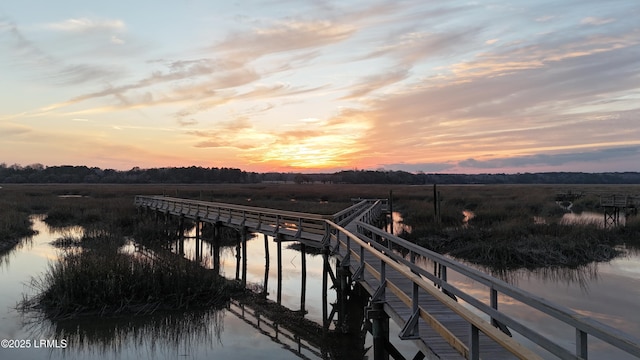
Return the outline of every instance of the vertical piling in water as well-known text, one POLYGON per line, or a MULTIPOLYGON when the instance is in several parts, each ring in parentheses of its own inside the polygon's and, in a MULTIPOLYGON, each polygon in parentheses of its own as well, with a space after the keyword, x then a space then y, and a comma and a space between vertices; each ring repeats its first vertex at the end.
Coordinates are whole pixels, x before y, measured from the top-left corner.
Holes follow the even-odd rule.
POLYGON ((184 255, 184 219, 185 219, 184 215, 180 215, 179 222, 179 226, 178 233, 179 231, 178 237, 179 235, 178 246, 178 251, 180 255, 184 255))
POLYGON ((220 274, 220 234, 219 229, 217 224, 214 224, 213 235, 212 247, 211 247, 213 263, 213 268, 216 274, 220 274))
POLYGON ((277 292, 277 304, 281 305, 282 295, 282 242, 279 234, 276 236, 277 248, 277 275, 278 279, 277 292))
POLYGON ((322 306, 323 328, 323 332, 328 332, 330 323, 328 309, 328 280, 329 264, 328 260, 329 252, 329 247, 324 245, 322 254, 323 258, 323 265, 322 288, 322 306))
POLYGON ((386 349, 386 345, 389 341, 389 317, 384 310, 384 302, 373 301, 371 307, 367 312, 367 318, 372 322, 372 332, 374 352, 374 360, 389 360, 389 354, 386 349))
POLYGON ((262 295, 267 298, 268 292, 268 284, 270 265, 270 257, 269 252, 268 235, 264 233, 264 240, 265 262, 265 271, 263 285, 262 295))
POLYGON ((236 280, 240 280, 240 276, 241 256, 241 252, 240 254, 241 248, 241 234, 238 232, 236 235, 236 271, 235 278, 236 280))
POLYGON ((196 262, 199 263, 202 261, 202 257, 201 248, 202 245, 200 241, 200 227, 201 223, 199 217, 196 217, 195 222, 195 237, 196 245, 195 243, 196 257, 196 262))
POLYGON ((339 283, 337 287, 338 314, 338 323, 337 327, 343 332, 347 332, 347 325, 346 318, 347 314, 348 296, 350 292, 350 283, 349 279, 350 275, 349 265, 348 262, 342 262, 338 260, 336 263, 336 272, 338 279, 339 283))
POLYGON ((307 278, 306 269, 306 245, 302 243, 301 244, 301 288, 300 307, 300 311, 302 314, 306 314, 306 310, 305 306, 306 300, 306 282, 307 278))
POLYGON ((242 249, 242 278, 241 280, 243 287, 246 287, 247 275, 247 261, 248 263, 247 254, 247 238, 248 236, 246 227, 242 227, 240 233, 241 233, 242 249))

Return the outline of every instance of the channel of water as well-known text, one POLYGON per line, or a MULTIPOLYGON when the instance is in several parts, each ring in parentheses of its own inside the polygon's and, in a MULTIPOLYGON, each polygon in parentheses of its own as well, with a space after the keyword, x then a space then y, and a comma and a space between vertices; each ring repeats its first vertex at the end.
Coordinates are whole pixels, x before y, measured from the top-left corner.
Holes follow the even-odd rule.
MULTIPOLYGON (((282 328, 274 329, 267 326, 272 320, 263 317, 260 330, 247 321, 257 319, 250 317, 251 307, 243 309, 235 305, 218 310, 131 317, 92 318, 54 323, 22 316, 15 308, 24 295, 35 293, 30 281, 46 273, 48 266, 59 258, 63 252, 49 243, 63 236, 81 237, 83 229, 79 227, 51 229, 37 217, 33 217, 34 227, 38 234, 24 240, 13 250, 0 256, 0 339, 28 340, 32 345, 28 348, 14 349, 0 348, 0 359, 137 359, 145 358, 164 359, 187 358, 242 359, 328 359, 332 344, 319 350, 303 339, 296 341, 297 335, 282 328), (35 347, 42 339, 68 342, 65 348, 35 347)), ((300 310, 301 280, 301 252, 288 247, 288 243, 282 243, 282 281, 281 304, 292 310, 300 310)), ((322 325, 322 292, 323 256, 306 253, 306 318, 322 325)), ((264 287, 265 275, 264 234, 255 234, 247 243, 247 281, 250 287, 264 287)), ((276 302, 278 285, 277 268, 277 246, 272 237, 268 237, 270 264, 266 279, 268 299, 276 302)), ((221 248, 221 274, 233 280, 236 272, 236 258, 235 247, 221 248)), ((415 356, 416 346, 393 337, 391 342, 408 358, 415 356)), ((184 245, 185 258, 196 259, 196 239, 186 238, 184 245)), ((210 244, 202 242, 202 262, 205 267, 213 268, 210 244)), ((335 290, 329 289, 327 296, 329 310, 336 299, 335 290)), ((364 349, 373 345, 369 333, 364 340, 364 349)), ((123 246, 122 251, 134 251, 133 243, 123 246)), ((391 321, 391 333, 399 333, 400 329, 391 321)), ((335 260, 330 259, 331 266, 335 269, 335 260)))
MULTIPOLYGON (((51 262, 55 261, 61 253, 49 243, 64 235, 80 236, 83 228, 76 227, 53 230, 47 227, 39 218, 34 217, 34 228, 39 234, 23 241, 16 249, 0 256, 0 339, 29 340, 33 342, 43 339, 61 340, 66 337, 75 340, 63 348, 0 349, 0 359, 77 359, 98 358, 102 359, 181 358, 245 359, 249 358, 272 359, 321 358, 325 357, 306 349, 304 340, 297 344, 286 339, 286 334, 258 330, 229 309, 181 314, 157 314, 152 316, 88 319, 55 324, 22 317, 14 308, 24 295, 34 291, 29 285, 32 278, 42 276, 51 262)), ((508 281, 541 297, 573 309, 580 313, 638 337, 640 333, 640 258, 638 250, 626 249, 627 255, 606 263, 594 264, 578 269, 545 269, 537 271, 517 271, 506 274, 508 281)), ((571 349, 575 341, 572 329, 564 327, 540 314, 526 310, 508 298, 500 297, 500 309, 520 319, 526 324, 541 331, 571 349)), ((282 247, 282 284, 281 303, 293 311, 301 308, 301 251, 290 249, 285 242, 282 247)), ((322 256, 307 253, 305 317, 322 324, 322 256)), ((256 234, 247 244, 248 265, 247 282, 257 287, 265 286, 265 262, 264 235, 256 234)), ((277 261, 277 244, 268 236, 270 264, 266 279, 268 299, 277 301, 278 286, 277 261)), ((590 350, 590 359, 633 359, 590 338, 594 345, 590 350)), ((236 255, 234 246, 221 250, 221 271, 227 278, 234 278, 236 271, 236 255)), ((481 298, 488 297, 488 291, 479 284, 461 278, 451 271, 448 280, 481 298)), ((416 350, 415 346, 392 335, 391 342, 408 358, 412 358, 416 350)), ((202 262, 204 266, 213 268, 210 245, 203 241, 202 262)), ((185 256, 194 260, 196 255, 195 239, 186 239, 184 248, 185 256)), ((335 292, 330 290, 326 301, 335 302, 335 292)), ((391 322, 391 334, 398 334, 400 329, 391 322)), ((364 348, 371 346, 371 336, 365 338, 364 348)), ((425 262, 424 269, 432 269, 432 264, 425 262)))

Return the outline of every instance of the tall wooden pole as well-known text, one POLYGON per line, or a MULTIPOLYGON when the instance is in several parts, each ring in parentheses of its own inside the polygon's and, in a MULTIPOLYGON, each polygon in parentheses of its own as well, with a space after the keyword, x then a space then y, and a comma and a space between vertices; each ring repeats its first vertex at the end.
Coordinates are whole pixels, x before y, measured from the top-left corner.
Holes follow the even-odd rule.
POLYGON ((440 208, 440 194, 438 190, 437 192, 437 186, 435 183, 433 186, 434 210, 434 219, 436 223, 440 223, 441 221, 440 208))
POLYGON ((390 220, 389 233, 393 235, 394 231, 393 226, 394 228, 393 211, 393 194, 392 190, 389 190, 389 196, 388 203, 390 220))
POLYGON ((265 261, 265 272, 264 279, 262 295, 266 297, 268 294, 268 284, 270 265, 270 257, 269 252, 268 235, 264 233, 264 239, 265 261))
POLYGON ((278 235, 276 238, 277 246, 277 275, 278 279, 277 292, 277 304, 281 305, 282 295, 282 244, 281 240, 278 235))
POLYGON ((300 306, 300 310, 304 315, 306 312, 305 306, 306 298, 306 284, 307 280, 306 265, 306 245, 301 242, 301 267, 302 265, 301 274, 301 291, 300 306))

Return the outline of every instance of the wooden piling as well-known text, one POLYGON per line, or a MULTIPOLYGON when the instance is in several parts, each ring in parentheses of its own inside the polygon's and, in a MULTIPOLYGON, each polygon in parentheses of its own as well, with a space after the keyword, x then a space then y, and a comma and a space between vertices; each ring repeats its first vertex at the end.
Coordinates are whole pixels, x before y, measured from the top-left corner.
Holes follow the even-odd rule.
POLYGON ((386 349, 387 344, 389 341, 389 317, 384 310, 384 303, 374 301, 367 313, 367 318, 371 321, 372 325, 371 332, 372 332, 374 352, 374 360, 389 360, 389 354, 386 349))

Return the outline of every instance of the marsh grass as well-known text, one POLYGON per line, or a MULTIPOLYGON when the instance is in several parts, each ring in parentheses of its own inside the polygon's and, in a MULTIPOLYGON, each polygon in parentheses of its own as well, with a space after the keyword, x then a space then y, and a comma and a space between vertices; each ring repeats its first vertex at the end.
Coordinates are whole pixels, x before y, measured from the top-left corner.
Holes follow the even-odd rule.
POLYGON ((7 191, 5 187, 0 190, 0 256, 8 252, 20 243, 21 238, 27 237, 36 234, 32 229, 32 223, 29 217, 31 213, 29 208, 24 205, 29 195, 22 192, 17 192, 7 191))
MULTIPOLYGON (((640 247, 640 221, 637 216, 627 218, 627 225, 608 229, 586 224, 560 225, 560 220, 566 211, 556 203, 554 197, 557 192, 564 192, 575 187, 563 186, 448 186, 440 187, 442 194, 442 221, 438 223, 434 221, 432 206, 433 198, 426 197, 421 201, 398 202, 405 222, 412 226, 413 231, 404 237, 424 247, 497 270, 511 270, 521 268, 563 267, 576 268, 595 261, 609 261, 622 253, 616 246, 622 244, 640 247), (472 210, 476 216, 465 225, 460 220, 462 210, 472 210)), ((575 201, 571 209, 583 211, 599 211, 599 194, 614 192, 635 194, 640 190, 637 186, 583 186, 579 189, 587 195, 575 201)))
MULTIPOLYGON (((162 242, 176 235, 166 229, 177 229, 176 219, 169 219, 169 224, 149 222, 148 218, 140 217, 133 204, 134 195, 165 195, 209 201, 219 201, 245 205, 324 214, 331 214, 350 206, 352 198, 386 198, 392 189, 394 210, 400 212, 406 224, 412 227, 412 232, 401 236, 428 248, 481 264, 503 268, 554 266, 574 266, 591 261, 605 261, 617 256, 616 245, 640 246, 640 222, 637 216, 628 218, 626 226, 607 230, 581 225, 559 225, 558 221, 566 211, 555 202, 555 194, 569 191, 585 193, 584 197, 575 200, 572 205, 572 211, 599 211, 599 196, 606 193, 639 194, 640 187, 632 185, 495 185, 439 186, 441 205, 440 221, 434 221, 433 186, 316 184, 302 184, 130 185, 13 185, 2 188, 0 196, 1 201, 11 201, 16 210, 24 213, 25 217, 16 217, 6 223, 17 224, 34 212, 47 213, 47 219, 57 226, 75 224, 102 230, 119 236, 132 235, 137 239, 162 242), (475 217, 467 224, 463 224, 463 210, 474 211, 475 217), (60 198, 59 195, 75 195, 83 197, 60 198)), ((229 236, 229 244, 234 242, 233 236, 229 236)))
POLYGON ((39 310, 49 319, 61 319, 89 315, 148 314, 160 310, 180 310, 208 307, 225 302, 232 293, 238 292, 241 288, 236 284, 221 277, 213 272, 185 259, 175 257, 153 262, 144 257, 118 252, 118 241, 108 242, 103 239, 97 239, 92 249, 75 249, 67 251, 59 260, 51 265, 45 274, 32 280, 31 285, 36 291, 37 295, 23 299, 19 306, 22 311, 39 310))

